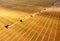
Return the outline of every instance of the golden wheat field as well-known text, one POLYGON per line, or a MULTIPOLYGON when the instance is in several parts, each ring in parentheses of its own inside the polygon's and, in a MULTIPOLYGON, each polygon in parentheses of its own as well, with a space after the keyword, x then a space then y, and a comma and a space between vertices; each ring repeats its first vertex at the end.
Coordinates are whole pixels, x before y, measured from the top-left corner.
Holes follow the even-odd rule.
POLYGON ((51 11, 49 12, 45 12, 41 14, 40 13, 35 15, 36 16, 31 16, 32 12, 31 14, 26 12, 19 11, 15 10, 11 10, 3 8, 0 8, 0 41, 60 41, 60 12, 51 11), (8 25, 8 29, 7 27, 8 25), (25 18, 25 16, 26 16, 26 17, 25 18), (6 27, 6 25, 7 25, 7 26, 6 27))

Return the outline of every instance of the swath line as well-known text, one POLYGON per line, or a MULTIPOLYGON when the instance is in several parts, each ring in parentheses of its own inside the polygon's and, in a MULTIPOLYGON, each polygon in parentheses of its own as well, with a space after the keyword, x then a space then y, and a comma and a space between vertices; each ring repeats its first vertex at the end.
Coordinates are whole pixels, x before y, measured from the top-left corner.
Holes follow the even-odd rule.
MULTIPOLYGON (((53 22, 52 23, 52 28, 48 37, 47 41, 49 41, 51 33, 52 33, 53 25, 55 21, 55 19, 54 21, 52 17, 53 22)), ((53 14, 53 16, 54 16, 54 15, 53 14)))
MULTIPOLYGON (((58 21, 57 19, 56 27, 55 34, 54 41, 55 41, 56 37, 57 32, 56 34, 57 30, 58 21)), ((57 16, 57 15, 56 14, 56 16, 57 16)))
MULTIPOLYGON (((24 41, 28 38, 26 38, 22 41, 24 41)), ((30 34, 27 36, 28 37, 30 34)))
POLYGON ((43 41, 44 38, 46 33, 47 33, 47 32, 52 21, 52 18, 49 23, 49 25, 47 29, 42 38, 41 41, 43 41))
MULTIPOLYGON (((36 38, 35 41, 37 41, 37 40, 44 29, 46 24, 47 24, 48 20, 47 20, 43 28, 36 38)), ((48 17, 48 19, 49 19, 49 18, 48 17)))
MULTIPOLYGON (((35 33, 31 38, 29 41, 31 41, 34 36, 37 32, 38 30, 39 32, 40 28, 38 28, 35 33)), ((40 27, 42 25, 41 23, 40 27)))

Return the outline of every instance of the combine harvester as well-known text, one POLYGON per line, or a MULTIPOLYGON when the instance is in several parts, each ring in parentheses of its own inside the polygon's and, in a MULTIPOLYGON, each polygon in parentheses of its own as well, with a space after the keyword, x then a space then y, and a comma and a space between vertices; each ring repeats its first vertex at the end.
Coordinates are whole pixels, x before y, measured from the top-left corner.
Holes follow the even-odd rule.
POLYGON ((46 9, 43 9, 43 10, 30 14, 30 16, 26 16, 22 18, 16 22, 11 25, 7 25, 4 27, 9 28, 14 25, 20 22, 22 22, 30 18, 30 17, 34 17, 35 15, 43 13, 46 9))
POLYGON ((26 16, 22 18, 16 22, 10 25, 6 25, 5 28, 9 28, 18 23, 21 22, 25 21, 31 17, 33 17, 38 14, 43 14, 41 13, 53 11, 59 12, 60 8, 56 8, 55 6, 55 8, 51 7, 52 8, 46 8, 40 11, 33 13, 29 16, 26 16), (58 10, 57 11, 57 9, 58 9, 58 10))

